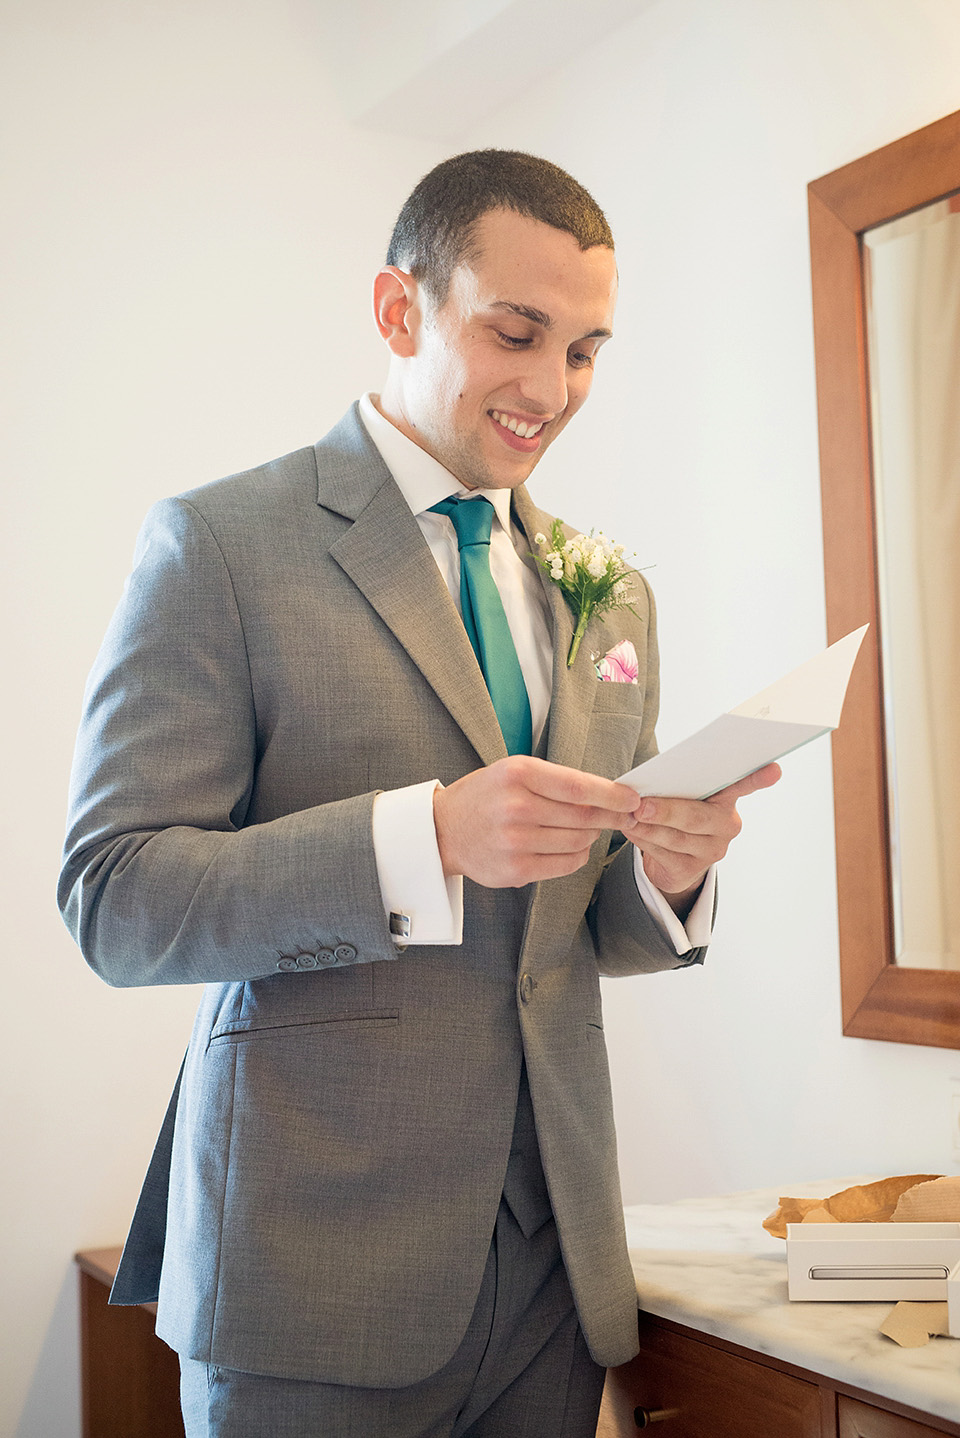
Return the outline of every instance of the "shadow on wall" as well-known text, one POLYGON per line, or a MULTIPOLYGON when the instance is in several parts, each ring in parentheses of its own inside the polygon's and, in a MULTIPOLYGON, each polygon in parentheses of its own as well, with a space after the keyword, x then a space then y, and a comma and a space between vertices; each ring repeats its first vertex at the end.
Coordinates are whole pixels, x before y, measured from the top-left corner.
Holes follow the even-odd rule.
POLYGON ((71 1261, 60 1286, 19 1421, 10 1438, 80 1438, 79 1344, 77 1318, 78 1298, 78 1277, 71 1261))

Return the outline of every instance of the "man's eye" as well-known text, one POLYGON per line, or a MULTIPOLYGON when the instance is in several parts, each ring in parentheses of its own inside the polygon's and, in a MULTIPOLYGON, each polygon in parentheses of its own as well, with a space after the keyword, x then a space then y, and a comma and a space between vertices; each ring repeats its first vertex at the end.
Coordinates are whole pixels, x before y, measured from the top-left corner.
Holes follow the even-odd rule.
POLYGON ((531 342, 529 337, 511 335, 504 332, 496 331, 497 335, 500 341, 510 347, 520 349, 528 346, 531 342))
POLYGON ((572 366, 576 368, 592 367, 595 359, 595 355, 590 353, 580 352, 570 352, 569 357, 569 361, 572 366))

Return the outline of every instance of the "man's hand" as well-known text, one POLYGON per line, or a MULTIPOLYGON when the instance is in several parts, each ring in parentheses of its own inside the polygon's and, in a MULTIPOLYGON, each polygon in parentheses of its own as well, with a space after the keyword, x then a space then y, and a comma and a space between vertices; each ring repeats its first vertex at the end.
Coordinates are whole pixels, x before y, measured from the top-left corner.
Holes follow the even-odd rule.
POLYGON ((701 886, 708 868, 724 856, 730 843, 740 831, 741 823, 736 806, 737 800, 745 795, 776 783, 782 774, 778 764, 769 764, 705 800, 650 797, 643 799, 626 822, 618 825, 625 836, 642 851, 644 871, 650 882, 660 890, 680 917, 684 917, 701 886))
POLYGON ((445 875, 463 875, 486 887, 519 887, 533 881, 568 875, 586 864, 591 847, 604 831, 622 828, 637 805, 636 791, 612 781, 532 757, 512 756, 468 774, 434 795, 434 815, 439 849, 445 875))

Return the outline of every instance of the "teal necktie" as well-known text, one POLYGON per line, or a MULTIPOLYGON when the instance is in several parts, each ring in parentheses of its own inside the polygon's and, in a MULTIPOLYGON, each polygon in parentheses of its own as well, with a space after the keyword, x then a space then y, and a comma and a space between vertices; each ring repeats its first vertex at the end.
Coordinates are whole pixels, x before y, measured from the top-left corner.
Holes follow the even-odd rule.
POLYGON ((448 515, 456 531, 460 556, 460 597, 464 625, 484 677, 509 754, 530 753, 532 748, 532 719, 525 683, 501 599, 490 569, 489 549, 494 510, 490 502, 481 496, 468 502, 452 497, 431 507, 433 511, 448 515))

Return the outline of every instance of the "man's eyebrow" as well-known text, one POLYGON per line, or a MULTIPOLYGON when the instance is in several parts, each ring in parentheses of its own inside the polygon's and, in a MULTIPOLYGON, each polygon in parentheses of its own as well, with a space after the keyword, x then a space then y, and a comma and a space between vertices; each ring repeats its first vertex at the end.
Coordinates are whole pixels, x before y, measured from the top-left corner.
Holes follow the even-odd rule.
POLYGON ((552 327, 552 319, 544 312, 526 305, 503 300, 494 302, 491 307, 495 309, 505 309, 547 329, 552 327))
MULTIPOLYGON (((503 300, 494 302, 490 308, 497 309, 503 309, 527 319, 536 324, 548 330, 552 328, 553 321, 549 315, 533 307, 513 302, 503 300)), ((583 337, 584 339, 593 338, 599 338, 603 339, 612 337, 612 330, 605 328, 598 328, 583 337)))

